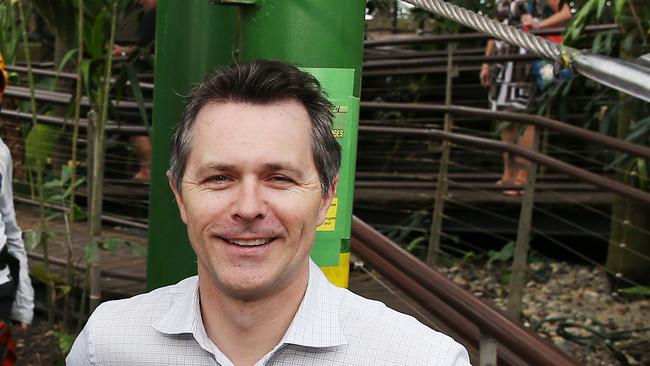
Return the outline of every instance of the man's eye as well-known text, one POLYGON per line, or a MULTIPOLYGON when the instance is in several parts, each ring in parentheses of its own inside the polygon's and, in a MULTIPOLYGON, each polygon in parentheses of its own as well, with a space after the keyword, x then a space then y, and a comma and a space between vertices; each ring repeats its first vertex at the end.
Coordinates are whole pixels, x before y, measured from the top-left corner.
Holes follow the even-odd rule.
POLYGON ((216 176, 212 176, 205 180, 208 182, 215 182, 217 183, 222 182, 226 182, 230 180, 230 179, 228 176, 224 175, 214 175, 216 176))
POLYGON ((278 175, 276 176, 272 176, 270 179, 271 181, 279 183, 288 183, 293 181, 289 178, 285 176, 278 175))

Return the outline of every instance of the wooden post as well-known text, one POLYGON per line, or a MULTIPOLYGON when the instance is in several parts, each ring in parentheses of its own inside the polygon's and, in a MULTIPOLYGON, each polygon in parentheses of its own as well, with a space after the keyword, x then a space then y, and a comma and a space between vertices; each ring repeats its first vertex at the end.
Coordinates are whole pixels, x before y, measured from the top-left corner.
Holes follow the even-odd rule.
POLYGON ((495 339, 481 332, 480 338, 479 349, 479 366, 497 366, 497 344, 495 339))
MULTIPOLYGON (((441 238, 444 207, 445 199, 447 198, 448 186, 447 177, 450 154, 451 143, 445 140, 442 144, 442 155, 439 169, 436 194, 433 211, 427 260, 428 264, 433 267, 437 261, 441 238)), ((453 51, 456 45, 452 43, 448 46, 447 53, 447 70, 445 96, 445 105, 450 107, 452 99, 452 82, 458 71, 453 66, 453 51)), ((453 116, 449 113, 445 113, 444 122, 444 132, 451 132, 453 127, 453 116)))
MULTIPOLYGON (((89 211, 89 245, 95 245, 94 243, 100 240, 101 230, 102 197, 104 144, 102 140, 104 135, 103 131, 98 131, 98 116, 92 109, 88 114, 87 118, 88 122, 88 175, 88 194, 90 199, 88 207, 89 211)), ((90 310, 91 314, 101 301, 100 273, 99 268, 100 251, 97 249, 95 257, 87 262, 87 269, 89 277, 90 287, 90 310)))
MULTIPOLYGON (((521 312, 523 291, 525 286, 527 267, 527 257, 529 249, 529 243, 534 204, 534 197, 537 173, 537 164, 529 160, 527 168, 528 176, 522 200, 519 222, 512 269, 512 278, 510 282, 510 292, 507 307, 507 312, 510 318, 515 321, 519 321, 521 312)), ((537 152, 539 144, 539 127, 534 127, 533 145, 532 150, 537 152)))

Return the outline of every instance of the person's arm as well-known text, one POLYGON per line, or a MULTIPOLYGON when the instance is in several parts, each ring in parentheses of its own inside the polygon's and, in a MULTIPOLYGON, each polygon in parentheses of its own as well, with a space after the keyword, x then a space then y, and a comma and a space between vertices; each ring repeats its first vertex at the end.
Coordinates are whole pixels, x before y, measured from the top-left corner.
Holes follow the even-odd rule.
MULTIPOLYGON (((489 86, 490 78, 490 64, 486 62, 485 61, 482 65, 480 73, 480 79, 481 85, 485 87, 489 86)), ((486 56, 490 56, 493 54, 494 48, 494 40, 488 40, 488 42, 486 46, 485 55, 486 56)))
POLYGON ((5 233, 8 252, 18 260, 20 266, 18 283, 16 295, 10 316, 14 320, 20 323, 23 329, 32 322, 34 306, 34 291, 29 276, 29 272, 26 253, 22 237, 22 233, 16 221, 13 202, 12 179, 12 164, 8 149, 0 140, 0 173, 2 181, 0 184, 0 216, 4 224, 5 233))
POLYGON ((551 16, 544 19, 534 18, 527 14, 522 17, 522 21, 524 25, 528 25, 533 29, 543 29, 550 28, 563 25, 566 22, 571 18, 570 6, 567 4, 565 4, 560 11, 556 12, 551 16))

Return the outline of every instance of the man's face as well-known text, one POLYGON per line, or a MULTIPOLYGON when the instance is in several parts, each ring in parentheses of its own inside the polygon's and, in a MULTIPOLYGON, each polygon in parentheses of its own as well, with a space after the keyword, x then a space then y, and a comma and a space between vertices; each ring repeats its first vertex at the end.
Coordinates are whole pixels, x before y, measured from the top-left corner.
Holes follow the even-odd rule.
POLYGON ((188 228, 188 235, 198 259, 199 275, 202 280, 211 280, 217 291, 236 299, 251 300, 277 293, 299 279, 305 280, 308 275, 308 256, 314 240, 316 227, 321 224, 333 196, 333 190, 323 198, 311 147, 310 120, 304 106, 292 100, 268 105, 256 105, 241 103, 212 104, 203 108, 197 116, 193 130, 192 145, 184 174, 181 193, 175 192, 182 218, 188 228))

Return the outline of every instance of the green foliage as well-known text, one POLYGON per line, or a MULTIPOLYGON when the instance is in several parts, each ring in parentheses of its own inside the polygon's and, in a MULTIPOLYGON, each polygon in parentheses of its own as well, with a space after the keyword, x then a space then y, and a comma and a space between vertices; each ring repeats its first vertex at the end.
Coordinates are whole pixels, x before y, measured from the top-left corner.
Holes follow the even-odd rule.
POLYGON ((85 247, 85 252, 84 257, 87 263, 96 263, 97 259, 97 254, 99 250, 109 252, 113 256, 119 248, 128 248, 134 256, 146 256, 146 248, 136 243, 126 240, 115 238, 108 238, 106 239, 92 242, 85 247))
POLYGON ((30 252, 38 247, 48 240, 49 236, 50 236, 49 232, 36 229, 29 229, 24 232, 24 240, 27 252, 30 252))
POLYGON ((487 267, 491 267, 494 262, 504 263, 512 259, 514 255, 514 249, 515 243, 514 241, 510 241, 499 250, 500 251, 491 250, 488 252, 488 256, 487 267))
POLYGON ((46 270, 44 266, 40 265, 30 264, 30 275, 34 278, 44 283, 55 283, 61 284, 65 282, 62 276, 56 273, 51 272, 46 270))
MULTIPOLYGON (((61 39, 69 50, 77 46, 77 37, 78 27, 76 19, 72 14, 78 14, 78 1, 74 0, 31 0, 31 2, 55 35, 61 39)), ((110 21, 110 8, 112 4, 112 0, 86 0, 84 3, 85 30, 93 30, 97 33, 91 42, 95 42, 108 36, 106 31, 109 27, 99 23, 110 21), (109 13, 108 20, 106 18, 107 11, 109 13)), ((136 1, 118 1, 118 22, 124 19, 138 7, 136 1)), ((102 51, 103 43, 99 47, 102 51)), ((96 55, 101 57, 101 52, 96 55)))
MULTIPOLYGON (((433 22, 433 31, 436 33, 454 33, 474 31, 452 20, 435 15, 433 13, 417 8, 412 8, 410 11, 412 18, 417 21, 428 20, 433 22)), ((447 2, 477 12, 491 16, 493 15, 493 0, 447 0, 447 2)))
POLYGON ((18 21, 17 7, 13 1, 5 1, 0 3, 0 52, 3 56, 5 64, 14 64, 17 55, 17 51, 21 36, 20 28, 15 26, 18 21))
POLYGON ((633 287, 621 289, 620 288, 619 292, 629 295, 633 295, 650 296, 650 287, 646 286, 635 286, 637 287, 633 287))
POLYGON ((75 335, 68 334, 63 332, 53 331, 52 333, 58 340, 58 346, 60 351, 64 356, 68 354, 70 351, 76 337, 75 335))

